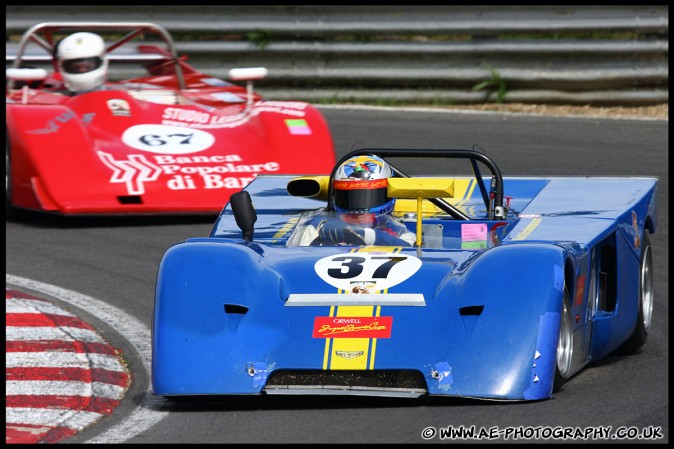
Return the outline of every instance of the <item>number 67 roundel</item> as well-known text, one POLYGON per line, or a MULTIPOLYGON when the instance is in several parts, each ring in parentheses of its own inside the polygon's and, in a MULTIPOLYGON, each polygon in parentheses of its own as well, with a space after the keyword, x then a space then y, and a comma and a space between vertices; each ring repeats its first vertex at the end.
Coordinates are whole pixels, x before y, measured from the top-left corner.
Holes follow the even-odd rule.
POLYGON ((314 268, 319 277, 329 284, 339 289, 348 290, 356 282, 366 282, 374 284, 374 291, 384 290, 403 282, 419 270, 422 264, 421 260, 414 256, 397 253, 349 253, 333 255, 320 259, 315 263, 314 268))

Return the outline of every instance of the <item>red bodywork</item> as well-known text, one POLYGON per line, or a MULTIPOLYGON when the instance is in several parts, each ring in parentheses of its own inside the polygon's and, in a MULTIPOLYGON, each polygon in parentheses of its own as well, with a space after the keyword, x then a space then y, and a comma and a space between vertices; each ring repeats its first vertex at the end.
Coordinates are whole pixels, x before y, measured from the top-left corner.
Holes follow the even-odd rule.
MULTIPOLYGON (((72 214, 218 213, 228 201, 231 194, 240 190, 258 174, 330 173, 335 163, 334 147, 328 127, 320 112, 307 103, 263 101, 256 93, 249 98, 245 88, 201 73, 181 60, 179 64, 184 82, 183 90, 171 65, 154 62, 146 65, 150 76, 107 84, 106 89, 73 96, 65 91, 56 72, 36 85, 7 88, 6 108, 8 171, 8 199, 13 207, 72 214)), ((161 54, 161 49, 141 44, 137 49, 141 53, 161 54)))

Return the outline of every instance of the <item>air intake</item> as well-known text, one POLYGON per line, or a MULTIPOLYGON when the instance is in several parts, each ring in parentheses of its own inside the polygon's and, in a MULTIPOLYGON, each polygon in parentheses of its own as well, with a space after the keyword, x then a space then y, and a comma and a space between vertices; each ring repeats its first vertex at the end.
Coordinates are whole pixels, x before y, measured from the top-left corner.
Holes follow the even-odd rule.
POLYGON ((264 391, 268 394, 309 395, 351 395, 397 397, 418 397, 427 393, 427 384, 422 374, 415 370, 324 370, 279 370, 272 373, 269 377, 264 391))
POLYGON ((120 204, 126 205, 129 204, 143 204, 142 199, 142 197, 137 195, 131 195, 127 196, 118 196, 117 198, 120 204))

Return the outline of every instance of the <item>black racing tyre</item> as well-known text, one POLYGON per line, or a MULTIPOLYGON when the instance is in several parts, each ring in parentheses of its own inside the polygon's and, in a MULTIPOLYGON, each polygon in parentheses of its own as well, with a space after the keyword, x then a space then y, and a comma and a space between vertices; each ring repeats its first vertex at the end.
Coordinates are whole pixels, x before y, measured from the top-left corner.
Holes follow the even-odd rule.
POLYGON ((556 355, 556 359, 555 376, 553 388, 553 392, 557 392, 570 376, 572 365, 573 343, 573 323, 570 294, 567 286, 565 284, 564 291, 564 295, 561 310, 559 335, 557 344, 556 355))
POLYGON ((654 293, 652 255, 650 241, 647 231, 644 231, 641 248, 642 248, 640 265, 639 282, 638 312, 635 327, 632 333, 619 349, 618 353, 625 354, 632 354, 639 350, 645 343, 651 326, 654 301, 654 293))
POLYGON ((11 203, 11 177, 10 156, 9 137, 6 128, 6 159, 5 163, 6 169, 6 219, 11 219, 15 214, 15 210, 11 203))
POLYGON ((14 221, 22 219, 25 215, 25 211, 12 205, 12 196, 11 181, 12 177, 11 168, 11 157, 12 159, 8 133, 6 128, 6 158, 5 162, 6 172, 6 195, 5 208, 6 212, 5 216, 7 221, 14 221))

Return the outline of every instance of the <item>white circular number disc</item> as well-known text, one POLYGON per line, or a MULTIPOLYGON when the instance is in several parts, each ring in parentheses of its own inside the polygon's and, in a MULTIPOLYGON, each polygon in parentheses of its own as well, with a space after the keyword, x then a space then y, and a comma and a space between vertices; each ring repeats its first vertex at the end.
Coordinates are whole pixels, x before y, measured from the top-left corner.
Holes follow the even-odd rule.
POLYGON ((339 289, 351 291, 354 285, 363 284, 368 286, 372 293, 390 288, 405 281, 418 271, 422 264, 421 260, 414 256, 398 253, 362 253, 348 253, 333 255, 320 259, 315 263, 314 268, 319 277, 329 284, 339 289))
POLYGON ((129 128, 122 134, 122 140, 125 144, 138 150, 164 154, 186 154, 198 152, 206 150, 214 144, 215 140, 213 135, 204 131, 192 128, 163 125, 137 125, 129 128))

